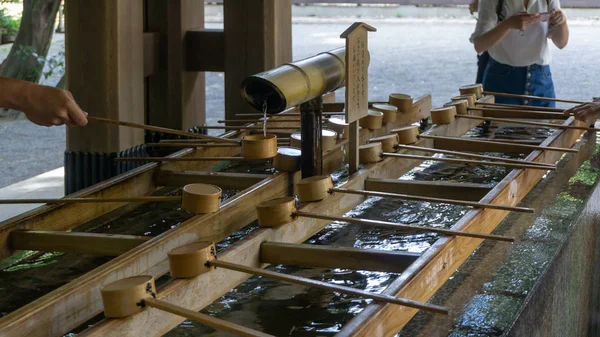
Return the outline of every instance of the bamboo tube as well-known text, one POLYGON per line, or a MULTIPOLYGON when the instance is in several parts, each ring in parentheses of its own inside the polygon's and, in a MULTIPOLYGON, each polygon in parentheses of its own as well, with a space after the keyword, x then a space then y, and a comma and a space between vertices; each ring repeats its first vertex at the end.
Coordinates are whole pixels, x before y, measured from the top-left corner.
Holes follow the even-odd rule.
POLYGON ((344 86, 345 80, 345 63, 346 51, 344 47, 321 53, 306 59, 282 65, 276 68, 246 78, 242 83, 242 96, 257 110, 262 111, 263 105, 266 99, 267 112, 271 114, 280 112, 308 101, 344 86))
POLYGON ((538 122, 524 121, 516 120, 512 119, 498 118, 486 117, 482 117, 463 115, 456 115, 457 118, 463 118, 477 120, 497 122, 506 123, 517 124, 546 127, 564 129, 569 129, 591 131, 598 131, 599 129, 592 127, 569 126, 558 124, 538 122))
POLYGON ((362 219, 346 217, 338 217, 299 211, 294 212, 294 216, 313 218, 334 221, 339 221, 363 225, 399 229, 417 232, 426 232, 437 233, 445 235, 469 237, 481 239, 488 239, 509 242, 514 242, 515 238, 496 235, 480 233, 460 231, 456 230, 438 228, 422 226, 410 225, 399 223, 374 220, 362 219))
POLYGON ((395 304, 441 314, 448 314, 449 310, 444 307, 396 297, 388 295, 372 293, 366 291, 338 285, 312 279, 279 273, 266 270, 228 262, 221 260, 215 259, 208 262, 209 265, 232 270, 249 274, 291 283, 333 291, 350 295, 362 297, 385 303, 395 304))
POLYGON ((528 164, 535 165, 551 170, 556 170, 556 165, 543 163, 531 162, 516 159, 512 159, 496 157, 492 156, 475 154, 471 153, 439 149, 399 144, 395 147, 401 149, 415 150, 424 152, 435 153, 449 154, 451 155, 467 157, 483 159, 499 161, 509 163, 514 163, 519 164, 524 163, 528 164))
POLYGON ((436 157, 413 155, 393 153, 387 153, 385 152, 381 155, 384 157, 390 157, 410 159, 414 159, 426 161, 436 161, 454 163, 474 164, 481 165, 496 166, 500 166, 519 169, 529 169, 550 170, 554 169, 538 165, 524 164, 519 164, 502 162, 482 161, 478 160, 460 159, 452 158, 436 157))
POLYGON ((554 112, 546 112, 530 110, 507 109, 490 108, 484 107, 470 107, 466 110, 473 111, 495 111, 493 112, 500 111, 507 112, 522 113, 526 113, 534 115, 536 114, 545 115, 556 116, 557 118, 555 119, 567 119, 565 118, 569 117, 562 113, 554 112))
POLYGON ((416 196, 404 194, 360 190, 356 190, 341 188, 331 188, 329 193, 340 193, 353 194, 374 197, 393 198, 398 199, 429 202, 452 204, 477 208, 485 208, 528 213, 534 213, 534 209, 530 208, 518 207, 493 204, 450 199, 416 196))
POLYGON ((160 132, 168 134, 172 134, 190 137, 204 139, 210 139, 216 142, 238 142, 235 140, 229 139, 210 136, 172 129, 141 124, 115 120, 104 118, 92 116, 87 116, 88 119, 104 123, 141 129, 160 132))
POLYGON ((173 304, 150 297, 142 300, 146 306, 153 307, 185 318, 211 327, 215 329, 233 333, 240 336, 253 337, 275 337, 272 335, 268 334, 217 318, 181 307, 173 304))
POLYGON ((428 135, 419 135, 420 138, 428 139, 432 139, 460 141, 476 143, 489 144, 497 144, 506 145, 518 148, 526 149, 531 150, 543 150, 561 152, 577 153, 580 152, 576 149, 566 148, 553 147, 532 145, 523 144, 519 144, 514 142, 508 142, 485 140, 473 139, 457 137, 434 136, 428 135))
POLYGON ((204 143, 184 142, 163 142, 159 143, 146 143, 145 145, 149 147, 174 147, 176 148, 189 147, 239 147, 239 144, 219 143, 218 144, 214 143, 204 143))
MULTIPOLYGON (((120 157, 115 159, 115 161, 136 161, 159 162, 183 162, 206 161, 243 161, 248 159, 241 157, 120 157)), ((267 159, 260 159, 263 160, 269 160, 267 159)))
POLYGON ((516 108, 526 110, 540 111, 549 112, 559 112, 561 113, 565 111, 565 109, 555 108, 544 107, 530 106, 514 104, 495 103, 477 102, 476 101, 476 105, 489 106, 495 107, 512 108, 516 108))
POLYGON ((504 93, 484 91, 483 94, 486 95, 490 95, 504 97, 520 98, 527 99, 537 100, 550 101, 560 102, 564 103, 579 104, 577 105, 589 103, 589 102, 578 101, 553 98, 535 96, 504 93))

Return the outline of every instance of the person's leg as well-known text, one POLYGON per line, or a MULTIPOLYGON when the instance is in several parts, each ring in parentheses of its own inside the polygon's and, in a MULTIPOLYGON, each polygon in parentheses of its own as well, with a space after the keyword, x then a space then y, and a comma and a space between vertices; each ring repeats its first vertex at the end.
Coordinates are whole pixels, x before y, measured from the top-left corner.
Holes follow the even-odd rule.
MULTIPOLYGON (((525 86, 526 67, 514 67, 499 63, 490 57, 483 77, 483 85, 485 91, 518 94, 523 94, 525 86)), ((505 97, 497 96, 495 99, 496 103, 509 104, 524 104, 523 100, 519 98, 505 97)))
MULTIPOLYGON (((526 91, 529 95, 552 98, 556 98, 551 71, 549 66, 533 65, 529 67, 528 76, 528 80, 526 84, 526 91)), ((544 107, 555 107, 556 105, 555 101, 533 100, 530 105, 544 107)))

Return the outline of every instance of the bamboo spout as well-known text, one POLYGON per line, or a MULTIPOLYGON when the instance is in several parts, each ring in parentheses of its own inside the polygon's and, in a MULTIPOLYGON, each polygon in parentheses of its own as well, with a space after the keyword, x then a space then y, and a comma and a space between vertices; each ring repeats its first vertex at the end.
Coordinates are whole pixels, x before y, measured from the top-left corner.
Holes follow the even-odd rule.
POLYGON ((345 48, 342 47, 302 60, 287 64, 249 77, 244 80, 241 88, 243 97, 255 108, 262 111, 264 101, 267 100, 267 112, 272 114, 281 112, 291 107, 296 106, 344 86, 345 80, 345 48))

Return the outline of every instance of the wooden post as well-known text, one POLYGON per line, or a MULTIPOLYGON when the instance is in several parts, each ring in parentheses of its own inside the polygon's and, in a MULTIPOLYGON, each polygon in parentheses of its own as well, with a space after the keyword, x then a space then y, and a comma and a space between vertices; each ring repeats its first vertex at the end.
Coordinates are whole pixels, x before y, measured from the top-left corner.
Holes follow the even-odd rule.
POLYGON ((147 108, 148 124, 176 129, 185 130, 204 124, 205 120, 205 76, 203 72, 193 71, 186 71, 187 43, 192 43, 187 36, 187 32, 194 29, 204 29, 204 1, 190 0, 146 0, 147 10, 147 17, 146 32, 159 32, 160 40, 159 67, 160 71, 148 77, 147 82, 147 108))
MULTIPOLYGON (((100 0, 92 1, 66 0, 65 3, 68 13, 66 20, 66 52, 67 86, 80 106, 91 115, 140 123, 144 123, 144 83, 143 54, 143 3, 138 1, 100 0)), ((84 128, 67 128, 67 151, 86 152, 115 153, 143 142, 143 131, 92 122, 84 128)))
POLYGON ((323 153, 321 144, 322 128, 321 130, 322 120, 322 98, 318 97, 310 101, 304 103, 300 105, 301 115, 301 169, 303 178, 311 177, 322 173, 322 163, 323 153))
POLYGON ((226 119, 235 119, 235 114, 256 112, 243 98, 240 93, 240 84, 247 77, 292 61, 291 26, 291 0, 224 0, 225 62, 225 103, 226 119))
POLYGON ((368 31, 377 31, 374 27, 357 21, 339 36, 346 39, 346 92, 345 96, 346 116, 346 122, 349 123, 349 149, 348 153, 349 169, 351 174, 358 170, 359 162, 358 150, 359 144, 358 120, 368 114, 368 66, 369 62, 368 41, 368 31))

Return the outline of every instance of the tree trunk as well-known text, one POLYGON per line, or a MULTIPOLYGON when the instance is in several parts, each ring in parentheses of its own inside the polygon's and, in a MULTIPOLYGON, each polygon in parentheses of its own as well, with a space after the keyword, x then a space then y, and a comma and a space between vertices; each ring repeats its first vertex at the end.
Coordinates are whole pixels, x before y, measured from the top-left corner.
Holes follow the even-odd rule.
POLYGON ((20 79, 38 83, 40 79, 53 34, 56 17, 60 4, 61 0, 23 0, 23 14, 20 28, 15 41, 6 59, 0 66, 0 76, 20 79))

